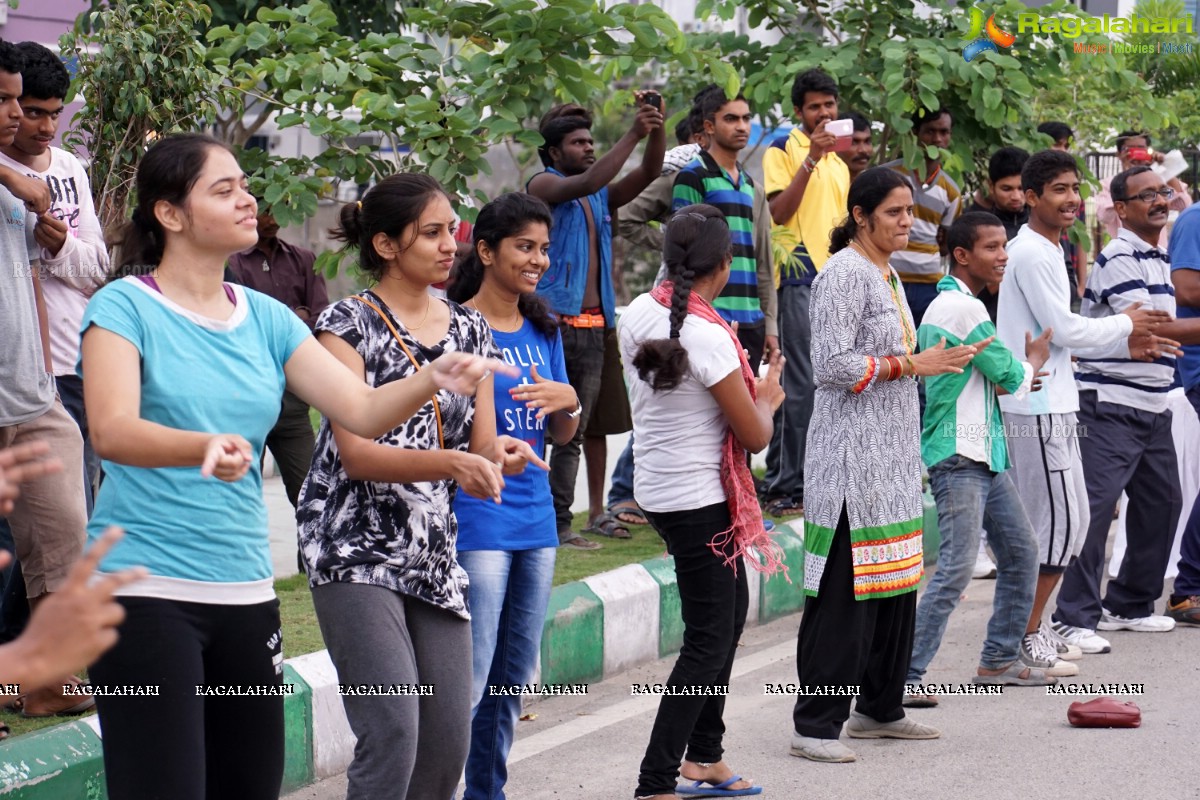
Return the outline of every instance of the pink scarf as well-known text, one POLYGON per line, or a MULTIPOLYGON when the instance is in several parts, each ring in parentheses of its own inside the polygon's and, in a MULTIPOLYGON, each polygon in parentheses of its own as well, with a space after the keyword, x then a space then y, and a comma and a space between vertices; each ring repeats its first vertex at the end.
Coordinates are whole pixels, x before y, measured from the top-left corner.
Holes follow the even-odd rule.
MULTIPOLYGON (((709 544, 710 549, 736 571, 737 558, 743 556, 752 567, 768 576, 782 570, 789 583, 788 569, 783 560, 783 551, 772 539, 765 529, 745 451, 738 441, 732 430, 728 429, 723 443, 721 459, 721 481, 726 494, 732 522, 730 529, 717 534, 709 544), (747 552, 750 548, 754 549, 762 560, 747 552), (726 553, 726 547, 733 542, 733 553, 726 553)), ((695 292, 690 292, 688 302, 688 313, 721 327, 730 337, 739 356, 742 375, 752 400, 756 400, 756 378, 740 343, 732 329, 706 300, 695 292)), ((651 291, 651 298, 670 309, 674 283, 665 281, 651 291)))

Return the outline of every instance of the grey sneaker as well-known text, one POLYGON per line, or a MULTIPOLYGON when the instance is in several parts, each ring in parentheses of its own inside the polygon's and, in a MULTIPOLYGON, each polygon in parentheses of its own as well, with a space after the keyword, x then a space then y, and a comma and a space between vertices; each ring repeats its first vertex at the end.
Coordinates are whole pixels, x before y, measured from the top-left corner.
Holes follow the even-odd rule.
POLYGON ((794 733, 790 749, 790 755, 809 759, 815 761, 833 763, 842 763, 855 761, 857 757, 855 753, 837 739, 822 739, 802 736, 794 733))
POLYGON ((916 722, 907 717, 891 722, 879 722, 856 711, 852 711, 845 728, 848 737, 865 739, 872 738, 921 739, 931 739, 940 738, 941 734, 940 730, 928 725, 916 722))
POLYGON ((1061 640, 1079 647, 1084 654, 1101 654, 1111 652, 1111 643, 1106 639, 1098 635, 1095 630, 1080 628, 1061 622, 1052 621, 1051 627, 1054 632, 1061 640))
POLYGON ((1066 661, 1076 661, 1082 658, 1083 652, 1081 648, 1068 642, 1057 634, 1046 622, 1042 620, 1036 633, 1047 645, 1055 650, 1059 659, 1066 661))
POLYGON ((1079 674, 1079 668, 1077 664, 1060 659, 1052 645, 1035 632, 1024 636, 1021 644, 1019 658, 1021 662, 1026 666, 1044 671, 1047 676, 1056 677, 1071 677, 1079 674))

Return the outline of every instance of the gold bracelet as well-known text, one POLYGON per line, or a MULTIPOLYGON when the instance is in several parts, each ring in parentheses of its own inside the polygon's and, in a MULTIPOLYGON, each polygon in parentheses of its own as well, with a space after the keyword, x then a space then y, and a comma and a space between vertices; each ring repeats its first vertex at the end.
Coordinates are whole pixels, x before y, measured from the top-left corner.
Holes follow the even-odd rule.
POLYGON ((918 377, 917 376, 915 365, 910 355, 906 353, 904 357, 910 370, 909 374, 914 377, 918 377))

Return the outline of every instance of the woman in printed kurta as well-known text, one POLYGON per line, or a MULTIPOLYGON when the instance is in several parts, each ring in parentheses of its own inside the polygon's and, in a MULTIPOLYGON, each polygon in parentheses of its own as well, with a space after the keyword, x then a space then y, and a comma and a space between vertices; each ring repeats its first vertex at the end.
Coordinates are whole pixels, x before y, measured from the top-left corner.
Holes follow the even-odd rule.
POLYGON ((849 716, 847 733, 854 738, 937 738, 938 730, 905 719, 901 704, 912 641, 916 588, 922 576, 922 514, 917 377, 958 370, 974 355, 974 347, 935 347, 916 355, 915 327, 899 279, 887 262, 890 255, 906 246, 912 221, 912 192, 905 178, 890 169, 866 170, 850 187, 847 220, 831 234, 831 257, 813 283, 811 308, 815 400, 806 449, 805 592, 807 597, 798 643, 799 682, 806 687, 858 687, 838 693, 799 697, 795 706, 792 754, 820 761, 851 761, 856 755, 836 739, 849 716), (856 712, 850 713, 850 696, 859 695, 856 712))

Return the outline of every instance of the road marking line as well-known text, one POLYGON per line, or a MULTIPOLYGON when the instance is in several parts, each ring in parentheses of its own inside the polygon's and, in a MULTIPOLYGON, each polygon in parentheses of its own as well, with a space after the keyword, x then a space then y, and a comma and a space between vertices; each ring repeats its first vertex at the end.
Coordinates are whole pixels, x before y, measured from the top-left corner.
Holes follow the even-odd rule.
MULTIPOLYGON (((656 708, 660 697, 653 695, 641 695, 603 708, 593 713, 562 723, 542 732, 516 741, 511 749, 508 761, 510 765, 535 756, 656 708)), ((738 678, 795 656, 796 646, 793 639, 765 649, 745 658, 735 660, 731 680, 738 678)))

